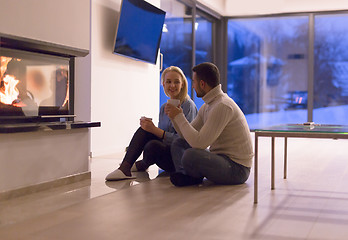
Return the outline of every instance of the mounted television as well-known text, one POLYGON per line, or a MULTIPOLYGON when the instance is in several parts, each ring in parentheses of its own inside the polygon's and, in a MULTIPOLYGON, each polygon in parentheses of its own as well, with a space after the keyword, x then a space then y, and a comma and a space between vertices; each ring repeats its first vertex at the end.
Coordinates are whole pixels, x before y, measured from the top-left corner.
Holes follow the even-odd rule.
POLYGON ((166 12, 158 8, 143 0, 123 0, 122 2, 118 25, 116 33, 114 48, 113 52, 124 56, 154 64, 156 64, 165 16, 166 12))

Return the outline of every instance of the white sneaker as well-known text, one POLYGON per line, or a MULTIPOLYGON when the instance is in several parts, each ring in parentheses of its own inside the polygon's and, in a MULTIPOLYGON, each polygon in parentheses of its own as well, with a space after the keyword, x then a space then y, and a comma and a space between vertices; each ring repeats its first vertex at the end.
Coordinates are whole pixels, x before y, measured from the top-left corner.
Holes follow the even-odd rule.
POLYGON ((121 170, 117 169, 116 170, 108 174, 105 179, 107 181, 123 180, 126 179, 134 179, 137 177, 129 176, 125 175, 121 170))

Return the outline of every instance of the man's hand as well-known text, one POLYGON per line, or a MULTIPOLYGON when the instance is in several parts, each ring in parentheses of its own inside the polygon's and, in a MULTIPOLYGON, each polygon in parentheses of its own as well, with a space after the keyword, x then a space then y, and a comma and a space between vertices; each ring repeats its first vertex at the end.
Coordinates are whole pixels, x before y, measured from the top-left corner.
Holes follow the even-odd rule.
POLYGON ((182 108, 180 107, 175 107, 174 105, 167 103, 164 109, 165 114, 171 119, 173 119, 179 114, 183 112, 182 108))

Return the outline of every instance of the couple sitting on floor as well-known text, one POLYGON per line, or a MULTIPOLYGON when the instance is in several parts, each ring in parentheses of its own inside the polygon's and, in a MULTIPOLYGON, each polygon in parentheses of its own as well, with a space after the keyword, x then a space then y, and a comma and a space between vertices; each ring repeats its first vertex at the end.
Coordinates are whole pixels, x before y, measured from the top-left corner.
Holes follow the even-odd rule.
POLYGON ((236 103, 221 90, 219 69, 212 63, 201 63, 192 68, 193 74, 192 84, 197 96, 202 98, 205 102, 198 112, 194 103, 187 94, 188 84, 185 76, 180 68, 171 66, 163 71, 161 78, 164 91, 170 99, 177 99, 181 102, 176 106, 170 103, 162 104, 160 111, 158 128, 154 124, 150 118, 140 118, 140 127, 136 132, 133 137, 120 167, 106 176, 106 180, 120 180, 133 178, 131 171, 145 171, 150 165, 155 164, 162 169, 170 173, 170 180, 176 186, 185 186, 201 184, 204 177, 217 184, 242 184, 248 179, 252 162, 253 152, 249 128, 244 115, 236 103), (136 161, 142 152, 143 152, 143 160, 136 161))

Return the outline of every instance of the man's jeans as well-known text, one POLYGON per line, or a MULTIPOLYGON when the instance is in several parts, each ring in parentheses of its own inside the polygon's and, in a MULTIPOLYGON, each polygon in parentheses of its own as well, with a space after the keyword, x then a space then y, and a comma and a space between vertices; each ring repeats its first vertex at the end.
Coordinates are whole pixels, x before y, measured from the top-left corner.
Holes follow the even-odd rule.
POLYGON ((175 166, 176 171, 196 178, 205 177, 209 180, 217 184, 241 184, 245 182, 248 178, 250 174, 250 168, 244 166, 237 163, 233 161, 228 157, 224 155, 216 154, 212 153, 207 150, 192 148, 183 138, 175 139, 171 146, 172 159, 175 166))

